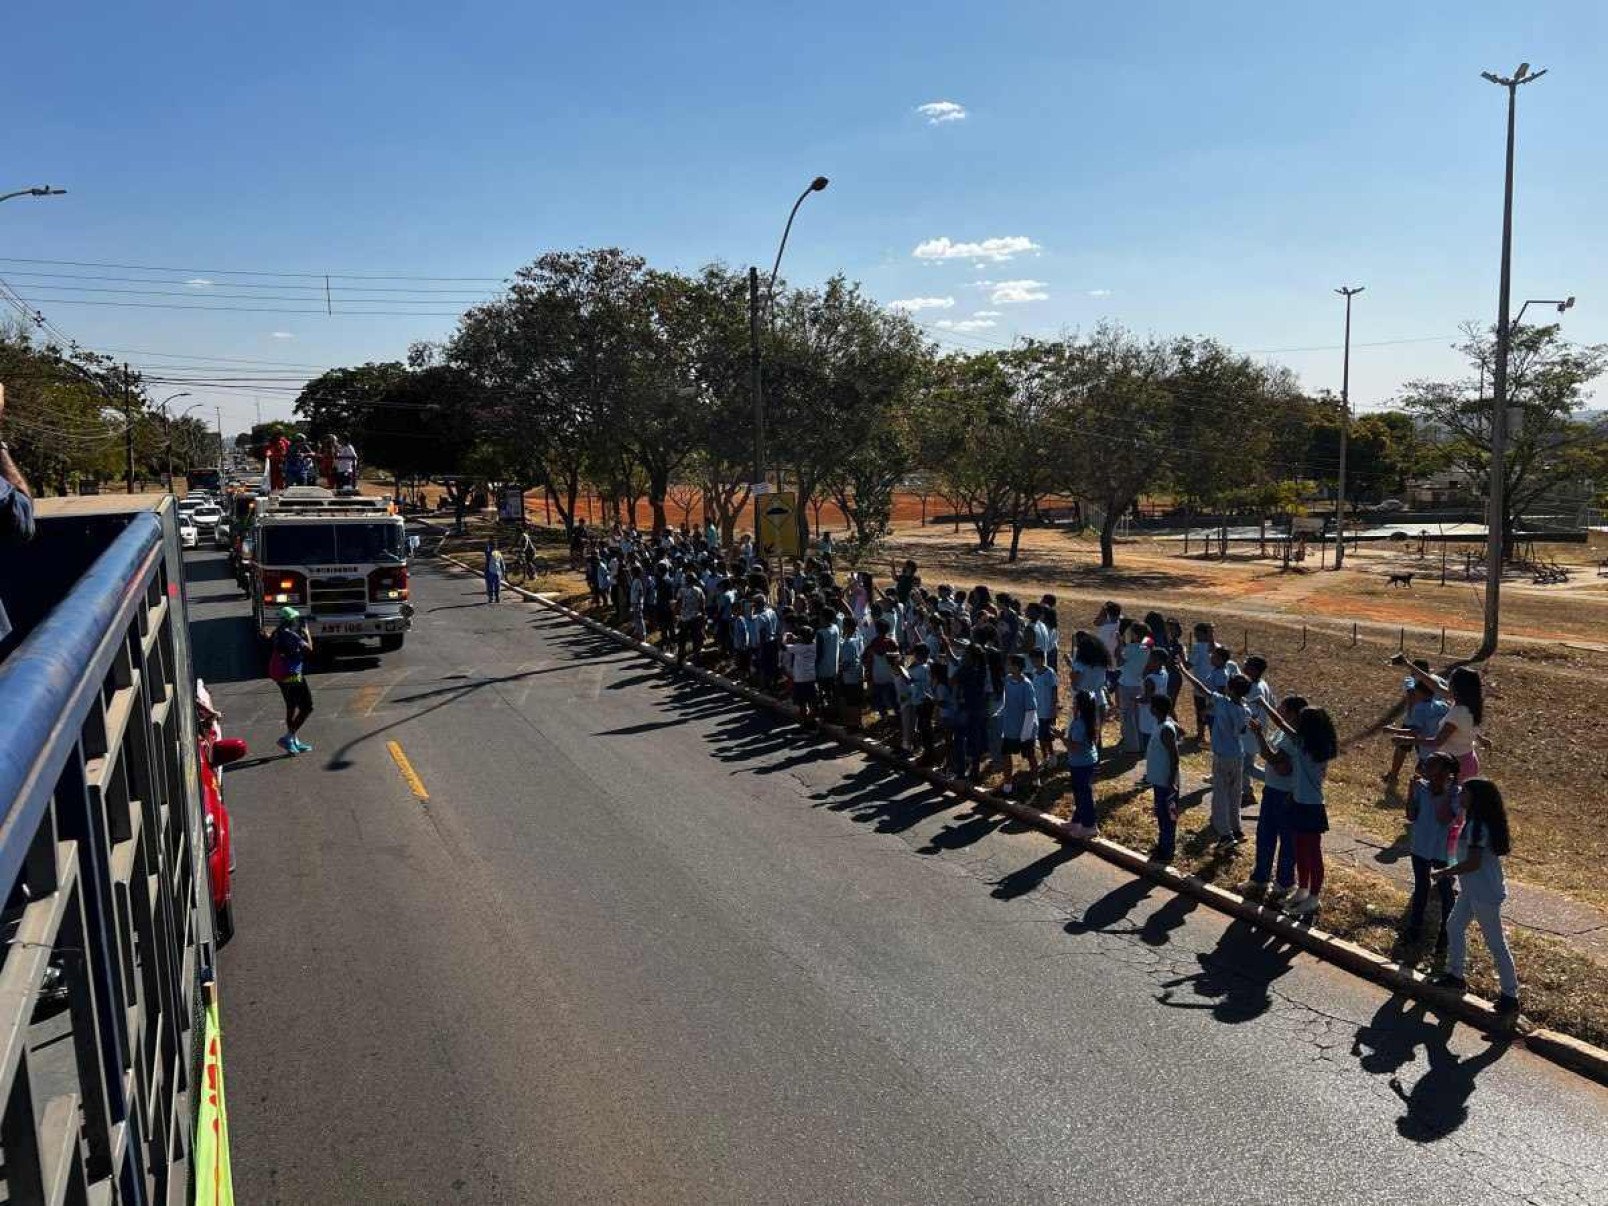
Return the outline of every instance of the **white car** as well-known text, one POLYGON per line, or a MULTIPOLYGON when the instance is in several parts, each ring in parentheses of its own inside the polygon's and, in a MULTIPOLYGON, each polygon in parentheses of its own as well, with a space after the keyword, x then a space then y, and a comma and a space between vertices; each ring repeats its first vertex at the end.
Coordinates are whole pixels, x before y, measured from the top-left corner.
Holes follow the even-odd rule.
POLYGON ((213 542, 215 547, 222 549, 230 549, 232 542, 232 533, 230 525, 227 521, 221 521, 215 527, 213 533, 213 542))
POLYGON ((214 503, 206 501, 194 508, 188 516, 198 529, 201 536, 211 539, 214 535, 215 530, 223 518, 223 511, 214 503))
POLYGON ((199 532, 194 523, 187 517, 181 515, 178 522, 178 532, 182 549, 197 548, 199 544, 199 532))

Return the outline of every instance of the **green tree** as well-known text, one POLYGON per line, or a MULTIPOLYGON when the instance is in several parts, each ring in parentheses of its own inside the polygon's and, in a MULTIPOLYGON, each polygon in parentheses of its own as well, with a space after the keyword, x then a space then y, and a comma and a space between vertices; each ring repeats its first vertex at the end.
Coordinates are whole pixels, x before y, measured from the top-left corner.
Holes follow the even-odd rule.
MULTIPOLYGON (((1557 325, 1520 326, 1511 333, 1508 372, 1509 429, 1503 476, 1504 492, 1503 527, 1509 538, 1521 518, 1552 491, 1590 475, 1597 462, 1600 434, 1594 426, 1574 418, 1586 399, 1586 387, 1608 368, 1608 345, 1573 345, 1564 340, 1557 325)), ((1443 458, 1470 477, 1478 494, 1488 496, 1490 488, 1492 403, 1486 387, 1494 368, 1495 340, 1491 332, 1469 325, 1458 348, 1476 374, 1454 381, 1412 381, 1404 387, 1403 403, 1407 411, 1429 427, 1429 438, 1443 458)))
POLYGON ((577 502, 588 471, 604 463, 608 444, 619 442, 618 407, 643 381, 638 307, 646 264, 639 258, 611 248, 576 252, 551 252, 518 271, 506 295, 466 312, 443 351, 448 363, 470 374, 482 387, 485 438, 508 478, 545 487, 567 530, 573 529, 577 502))
POLYGON ((368 410, 383 398, 387 390, 404 376, 408 370, 403 364, 395 361, 332 369, 311 380, 303 387, 294 404, 294 412, 304 420, 303 428, 313 439, 321 441, 328 436, 342 436, 354 439, 365 421, 368 410))

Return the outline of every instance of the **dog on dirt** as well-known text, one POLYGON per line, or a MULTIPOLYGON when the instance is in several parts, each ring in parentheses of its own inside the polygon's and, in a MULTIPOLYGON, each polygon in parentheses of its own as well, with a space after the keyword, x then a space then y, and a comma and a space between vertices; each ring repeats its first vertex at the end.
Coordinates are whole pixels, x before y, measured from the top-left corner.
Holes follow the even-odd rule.
POLYGON ((1414 572, 1392 572, 1387 575, 1387 587, 1399 585, 1405 588, 1410 588, 1415 574, 1414 572))

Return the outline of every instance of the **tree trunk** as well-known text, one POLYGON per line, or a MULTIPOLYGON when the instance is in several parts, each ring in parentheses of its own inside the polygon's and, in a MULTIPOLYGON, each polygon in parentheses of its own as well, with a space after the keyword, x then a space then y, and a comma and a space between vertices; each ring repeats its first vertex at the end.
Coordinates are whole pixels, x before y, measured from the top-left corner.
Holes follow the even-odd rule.
POLYGON ((1121 512, 1116 508, 1108 508, 1102 520, 1100 539, 1101 567, 1107 569, 1114 568, 1114 532, 1121 512))
POLYGON ((1018 558, 1020 539, 1024 524, 1019 518, 1012 521, 1012 535, 1007 560, 1012 563, 1016 562, 1018 558))

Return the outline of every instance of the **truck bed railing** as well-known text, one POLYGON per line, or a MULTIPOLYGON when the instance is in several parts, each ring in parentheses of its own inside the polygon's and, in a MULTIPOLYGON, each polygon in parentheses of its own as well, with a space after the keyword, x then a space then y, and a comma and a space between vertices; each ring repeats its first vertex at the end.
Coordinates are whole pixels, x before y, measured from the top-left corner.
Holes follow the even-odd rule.
MULTIPOLYGON (((183 1202, 187 1193, 199 1054, 201 973, 212 961, 212 928, 201 843, 193 684, 175 530, 162 513, 133 514, 65 596, 0 665, 0 881, 6 888, 0 980, 0 1135, 8 1202, 183 1202)), ((48 556, 51 530, 44 524, 30 555, 48 556)))

